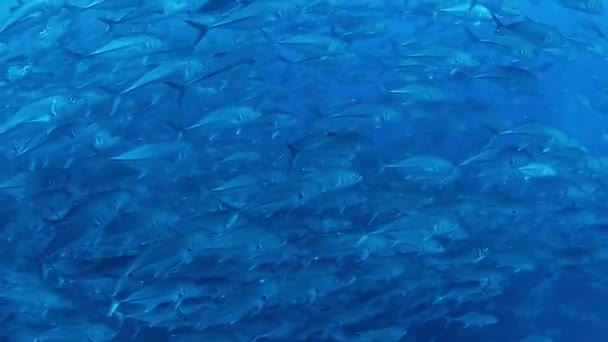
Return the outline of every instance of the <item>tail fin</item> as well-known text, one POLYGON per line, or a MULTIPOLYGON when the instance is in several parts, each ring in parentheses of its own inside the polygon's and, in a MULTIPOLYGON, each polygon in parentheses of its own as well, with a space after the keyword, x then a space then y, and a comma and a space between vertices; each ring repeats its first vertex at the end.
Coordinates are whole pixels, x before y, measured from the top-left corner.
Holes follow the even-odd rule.
POLYGON ((178 108, 181 108, 185 95, 188 85, 181 84, 174 82, 166 81, 168 82, 164 82, 164 84, 173 89, 177 91, 178 97, 178 108))
POLYGON ((167 121, 166 124, 169 127, 173 129, 177 132, 178 132, 177 140, 181 140, 181 137, 182 139, 184 133, 187 129, 173 122, 167 121))
POLYGON ((100 21, 105 24, 106 24, 107 27, 106 32, 112 32, 117 24, 121 24, 119 20, 115 20, 104 18, 96 18, 100 21))
POLYGON ((86 59, 88 55, 83 53, 79 52, 67 47, 66 45, 61 42, 60 41, 59 47, 60 45, 61 50, 67 55, 76 60, 79 61, 86 59))
POLYGON ((471 11, 478 3, 478 0, 471 0, 471 4, 470 2, 469 9, 467 10, 471 11))
POLYGON ((496 27, 495 32, 499 32, 501 29, 505 27, 505 26, 493 12, 490 12, 491 15, 495 23, 496 27))
POLYGON ((276 42, 270 35, 266 30, 262 29, 260 29, 261 32, 265 40, 269 43, 274 44, 272 45, 276 44, 276 42))
POLYGON ((151 10, 145 11, 147 10, 141 11, 136 9, 130 10, 126 13, 122 14, 116 19, 98 18, 98 20, 104 23, 108 26, 108 30, 106 32, 112 31, 114 26, 118 24, 125 23, 136 19, 143 18, 153 15, 162 15, 164 10, 152 8, 151 10))
POLYGON ((92 8, 93 8, 94 4, 85 6, 79 6, 72 4, 68 2, 69 3, 64 3, 62 7, 69 11, 70 11, 74 14, 80 14, 92 8))
POLYGON ((193 43, 194 46, 198 45, 200 42, 206 35, 210 27, 204 24, 200 23, 190 20, 185 20, 186 23, 198 31, 197 35, 193 43))
POLYGON ((289 152, 289 157, 290 155, 289 162, 289 167, 293 166, 300 151, 291 144, 287 143, 286 145, 289 152))
POLYGON ((384 173, 387 167, 390 168, 390 165, 385 162, 382 158, 378 156, 377 159, 380 165, 378 168, 378 175, 380 175, 384 173))
POLYGON ((216 197, 219 203, 222 210, 227 209, 232 212, 228 220, 224 225, 224 229, 228 229, 232 227, 239 219, 240 218, 242 213, 247 209, 247 205, 242 208, 238 208, 232 205, 227 203, 223 200, 219 198, 216 197))
POLYGON ((606 37, 606 36, 602 30, 597 24, 598 23, 593 22, 592 24, 591 22, 591 28, 600 38, 605 39, 606 37))
POLYGON ((114 299, 112 299, 112 303, 107 315, 108 316, 110 317, 114 315, 114 314, 118 308, 120 304, 120 302, 114 299))
POLYGON ((469 37, 472 42, 478 42, 480 41, 476 34, 467 26, 464 26, 465 31, 469 37))

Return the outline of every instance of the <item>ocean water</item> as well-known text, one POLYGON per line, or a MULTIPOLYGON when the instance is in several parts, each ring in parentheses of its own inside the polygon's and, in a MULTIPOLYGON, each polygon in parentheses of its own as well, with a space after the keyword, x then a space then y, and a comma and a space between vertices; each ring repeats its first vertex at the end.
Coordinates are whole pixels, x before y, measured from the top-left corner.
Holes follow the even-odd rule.
POLYGON ((293 341, 388 342, 608 342, 608 106, 608 2, 594 0, 2 0, 0 12, 0 342, 289 342, 293 341))

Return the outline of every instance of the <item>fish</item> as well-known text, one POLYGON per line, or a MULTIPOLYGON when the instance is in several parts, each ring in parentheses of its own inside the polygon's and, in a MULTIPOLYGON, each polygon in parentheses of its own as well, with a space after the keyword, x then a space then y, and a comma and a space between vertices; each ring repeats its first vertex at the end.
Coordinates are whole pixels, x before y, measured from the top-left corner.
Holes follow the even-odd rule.
POLYGON ((493 14, 493 18, 496 25, 496 31, 502 34, 518 36, 530 42, 546 48, 557 48, 561 47, 565 44, 566 40, 565 36, 555 28, 527 17, 520 21, 518 21, 508 24, 504 24, 497 16, 493 14))
POLYGON ((606 335, 602 302, 608 294, 603 267, 608 260, 608 157, 606 112, 608 45, 602 21, 605 3, 596 0, 522 1, 500 0, 295 0, 17 0, 0 2, 0 217, 0 341, 252 341, 546 341, 590 340, 603 341, 606 335))
POLYGON ((585 13, 589 14, 600 15, 605 13, 605 7, 603 1, 593 0, 560 0, 559 4, 566 8, 585 13))
POLYGON ((490 325, 496 324, 500 321, 496 317, 487 314, 475 312, 471 312, 455 318, 455 321, 463 324, 465 328, 472 327, 482 327, 490 325))
POLYGON ((0 25, 0 34, 31 18, 40 18, 44 19, 48 18, 48 14, 52 13, 61 9, 62 5, 62 0, 37 0, 17 4, 0 25))

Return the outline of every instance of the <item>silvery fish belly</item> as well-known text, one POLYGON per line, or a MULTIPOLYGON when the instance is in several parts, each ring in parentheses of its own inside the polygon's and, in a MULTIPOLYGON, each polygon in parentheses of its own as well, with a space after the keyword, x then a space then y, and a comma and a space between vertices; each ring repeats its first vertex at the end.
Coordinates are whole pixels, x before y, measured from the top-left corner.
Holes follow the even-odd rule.
POLYGON ((605 342, 608 293, 608 69, 608 29, 605 0, 0 0, 0 342, 284 342, 288 341, 387 342, 605 342))

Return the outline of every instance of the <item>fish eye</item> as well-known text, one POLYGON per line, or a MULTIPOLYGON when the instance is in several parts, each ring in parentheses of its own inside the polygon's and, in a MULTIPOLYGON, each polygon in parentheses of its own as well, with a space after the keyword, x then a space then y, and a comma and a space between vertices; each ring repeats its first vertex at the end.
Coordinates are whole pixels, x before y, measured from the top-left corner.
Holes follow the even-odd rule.
POLYGON ((262 243, 258 243, 256 246, 257 249, 259 250, 263 249, 263 244, 262 243))
POLYGON ((188 248, 187 249, 188 252, 192 252, 193 250, 194 249, 190 247, 188 248))
POLYGON ((306 197, 304 195, 301 191, 298 195, 298 199, 302 200, 303 199, 306 197))
POLYGON ((267 301, 268 297, 267 295, 263 295, 259 298, 262 299, 260 300, 267 301))

